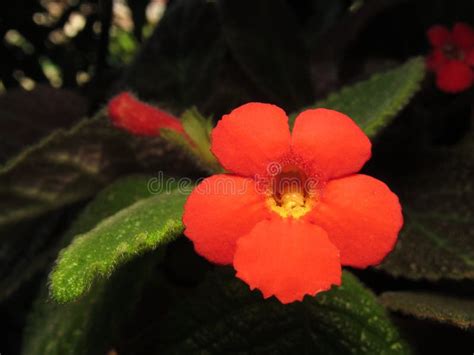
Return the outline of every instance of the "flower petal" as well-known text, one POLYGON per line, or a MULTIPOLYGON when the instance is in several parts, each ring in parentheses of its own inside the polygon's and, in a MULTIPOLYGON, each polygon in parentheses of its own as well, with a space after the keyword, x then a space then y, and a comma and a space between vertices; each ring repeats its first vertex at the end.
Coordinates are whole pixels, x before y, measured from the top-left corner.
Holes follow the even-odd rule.
POLYGON ((369 140, 362 130, 347 116, 337 111, 326 109, 313 109, 302 112, 296 119, 292 135, 292 149, 295 154, 309 166, 311 173, 316 174, 324 179, 339 177, 359 171, 371 155, 371 144, 369 140))
POLYGON ((288 152, 290 143, 290 134, 287 116, 284 111, 275 105, 260 103, 249 103, 234 109, 229 115, 224 115, 212 132, 212 141, 211 150, 225 169, 243 176, 266 176, 268 167, 273 163, 277 162, 288 152))
POLYGON ((447 63, 443 65, 438 69, 436 79, 436 83, 438 88, 443 91, 449 93, 456 93, 461 92, 469 88, 474 82, 474 74, 472 69, 466 64, 461 61, 457 60, 452 60, 447 63))
POLYGON ((474 46, 474 29, 469 25, 465 23, 459 22, 454 25, 452 32, 453 42, 458 46, 463 49, 468 49, 474 46))
POLYGON ((234 259, 234 267, 237 271, 237 276, 248 284, 252 289, 257 288, 262 291, 265 298, 275 295, 283 304, 303 299, 304 295, 314 295, 322 291, 327 290, 333 285, 340 285, 341 279, 341 268, 338 249, 328 240, 327 235, 320 227, 303 222, 290 219, 276 219, 259 222, 251 232, 238 240, 236 253, 234 259))
POLYGON ((193 241, 197 253, 213 262, 221 264, 231 264, 234 256, 236 240, 250 231, 256 223, 268 217, 270 213, 265 204, 265 196, 257 191, 253 180, 241 177, 221 174, 212 176, 204 180, 193 190, 184 207, 183 222, 186 228, 184 234, 193 241))
POLYGON ((308 220, 324 229, 328 234, 330 240, 340 251, 342 265, 347 265, 362 268, 380 263, 385 256, 393 249, 403 222, 403 218, 398 198, 384 183, 374 178, 364 175, 355 175, 330 181, 323 190, 313 209, 308 216, 308 220))
POLYGON ((434 25, 428 29, 427 34, 429 41, 433 47, 441 47, 451 41, 451 34, 449 30, 444 26, 438 25, 434 25))

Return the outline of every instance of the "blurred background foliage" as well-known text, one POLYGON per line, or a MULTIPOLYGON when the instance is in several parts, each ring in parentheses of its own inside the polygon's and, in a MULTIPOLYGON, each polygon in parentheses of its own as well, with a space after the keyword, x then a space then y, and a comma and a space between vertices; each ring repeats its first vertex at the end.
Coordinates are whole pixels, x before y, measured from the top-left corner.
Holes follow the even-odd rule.
POLYGON ((0 10, 0 93, 10 93, 0 96, 1 131, 6 133, 1 137, 0 150, 0 163, 18 152, 22 146, 31 144, 47 134, 53 128, 64 128, 96 109, 98 104, 102 103, 110 88, 110 84, 118 80, 125 66, 131 62, 140 45, 151 33, 163 14, 166 7, 166 0, 141 0, 131 1, 129 5, 125 0, 89 1, 61 0, 21 0, 2 4, 0 10))
POLYGON ((0 90, 7 90, 20 86, 27 90, 32 90, 36 84, 46 83, 56 88, 77 88, 86 86, 95 77, 105 75, 104 70, 119 69, 130 62, 140 43, 149 36, 153 28, 161 17, 166 6, 166 0, 138 0, 128 3, 124 0, 118 1, 44 0, 21 0, 3 4, 0 13, 0 55, 2 59, 0 82, 0 90))

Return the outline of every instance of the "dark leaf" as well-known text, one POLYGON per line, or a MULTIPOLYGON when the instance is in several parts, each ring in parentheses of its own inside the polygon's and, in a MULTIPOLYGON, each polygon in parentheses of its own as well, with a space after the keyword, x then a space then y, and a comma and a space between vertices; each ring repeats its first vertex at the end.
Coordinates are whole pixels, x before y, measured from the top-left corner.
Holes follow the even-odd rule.
POLYGON ((43 85, 38 85, 33 91, 27 91, 18 89, 14 89, 0 95, 0 163, 3 164, 6 159, 18 153, 25 146, 35 143, 57 128, 67 128, 86 115, 88 106, 87 102, 84 98, 72 91, 64 89, 56 89, 43 85))
POLYGON ((30 315, 24 337, 22 353, 26 355, 44 354, 53 355, 73 354, 102 355, 113 349, 113 347, 118 340, 118 336, 122 324, 132 317, 136 304, 140 297, 144 284, 151 269, 156 263, 156 255, 145 255, 122 267, 109 279, 98 282, 87 295, 76 302, 67 304, 58 304, 48 298, 47 286, 43 289, 30 315))
POLYGON ((434 281, 442 279, 474 279, 474 230, 473 226, 474 216, 474 191, 473 187, 474 175, 474 135, 471 131, 458 145, 450 148, 442 148, 425 151, 417 166, 412 168, 401 181, 398 190, 405 216, 405 225, 395 249, 381 266, 381 269, 395 276, 418 280, 425 279, 434 281))
POLYGON ((189 300, 170 310, 168 317, 163 320, 155 333, 157 338, 155 346, 164 354, 220 354, 229 353, 288 354, 316 353, 325 354, 405 354, 410 352, 389 320, 384 310, 377 302, 373 294, 369 291, 350 273, 344 272, 342 286, 314 297, 306 297, 303 303, 298 302, 284 306, 275 299, 264 300, 259 292, 250 292, 247 285, 234 277, 232 273, 224 273, 220 271, 213 274, 196 295, 192 295, 189 300))
POLYGON ((152 36, 147 42, 131 67, 126 74, 125 85, 138 92, 143 98, 156 100, 176 112, 180 112, 184 109, 195 105, 199 107, 205 102, 214 89, 219 65, 222 60, 225 50, 215 6, 213 2, 197 0, 175 0, 170 4, 152 36))
POLYGON ((125 171, 132 169, 136 159, 126 140, 126 134, 110 127, 104 115, 98 114, 95 118, 81 122, 68 131, 60 130, 56 131, 35 145, 27 149, 0 169, 0 211, 0 226, 34 217, 63 206, 89 197, 112 179, 125 171))
POLYGON ((471 299, 465 299, 431 292, 415 291, 399 291, 397 292, 388 292, 384 293, 380 296, 380 300, 388 309, 421 319, 426 319, 448 324, 465 329, 470 329, 474 328, 474 301, 471 299))
POLYGON ((258 0, 247 0, 241 1, 221 0, 217 2, 220 16, 223 24, 224 34, 232 53, 248 76, 267 97, 267 100, 290 110, 296 109, 309 103, 312 95, 309 67, 309 58, 301 35, 301 31, 291 10, 284 0, 276 0, 271 2, 258 0))
POLYGON ((12 296, 20 287, 41 271, 45 271, 48 266, 54 259, 59 249, 58 233, 62 232, 65 226, 64 225, 67 220, 64 211, 58 211, 50 215, 37 218, 0 229, 0 303, 12 296))
POLYGON ((32 218, 92 196, 105 185, 122 174, 140 171, 157 171, 164 168, 170 173, 189 171, 192 164, 183 165, 182 156, 161 138, 146 138, 136 137, 112 127, 103 113, 99 112, 94 118, 82 121, 69 130, 57 130, 35 145, 29 147, 0 169, 0 227, 32 218))

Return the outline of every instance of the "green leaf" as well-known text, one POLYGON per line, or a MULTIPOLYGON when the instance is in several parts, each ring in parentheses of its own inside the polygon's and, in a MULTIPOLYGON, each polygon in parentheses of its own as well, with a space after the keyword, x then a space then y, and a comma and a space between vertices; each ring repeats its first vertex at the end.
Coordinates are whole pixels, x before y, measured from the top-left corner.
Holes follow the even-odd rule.
POLYGON ((399 181, 396 190, 401 200, 405 217, 405 224, 394 252, 390 254, 380 268, 394 276, 417 280, 424 279, 435 281, 442 279, 474 279, 474 230, 473 226, 474 200, 474 132, 472 131, 457 145, 447 148, 433 148, 417 154, 423 158, 399 181))
POLYGON ((284 0, 273 0, 270 7, 267 1, 257 0, 222 0, 217 2, 219 13, 223 26, 224 35, 233 54, 245 73, 264 94, 268 100, 286 108, 293 109, 306 105, 311 99, 312 92, 310 79, 309 56, 305 47, 297 21, 291 9, 284 0))
POLYGON ((465 329, 470 329, 474 328, 474 301, 471 299, 467 299, 429 292, 413 291, 400 291, 398 292, 388 292, 384 293, 380 296, 380 300, 388 309, 421 319, 425 319, 448 324, 465 329))
POLYGON ((221 26, 217 17, 215 3, 209 1, 193 0, 175 0, 168 6, 164 15, 150 39, 144 45, 134 64, 128 70, 124 80, 129 87, 140 94, 140 98, 157 99, 173 111, 180 112, 185 108, 195 105, 201 107, 209 98, 215 87, 220 65, 226 52, 221 32, 221 26))
MULTIPOLYGON (((343 88, 339 91, 329 95, 326 99, 319 102, 310 108, 315 108, 322 107, 336 110, 346 114, 354 120, 369 137, 373 137, 391 122, 396 115, 407 105, 412 97, 419 89, 425 73, 425 69, 424 58, 417 57, 396 68, 382 73, 377 73, 367 80, 343 88)), ((293 114, 290 118, 290 123, 292 127, 297 114, 293 114)))
POLYGON ((77 236, 71 244, 61 252, 56 265, 50 276, 50 288, 52 297, 59 302, 67 302, 76 299, 88 290, 94 280, 99 277, 108 277, 118 265, 122 264, 140 254, 166 244, 181 234, 183 228, 181 220, 182 211, 187 195, 176 189, 137 202, 100 222, 95 228, 84 234, 77 236))
MULTIPOLYGON (((151 189, 149 184, 155 179, 147 175, 136 174, 120 178, 99 192, 92 202, 89 203, 79 215, 65 234, 64 239, 66 246, 76 236, 87 232, 94 228, 99 222, 119 212, 123 209, 143 199, 153 196, 152 190, 158 189, 162 182, 157 181, 158 185, 151 189)), ((170 180, 166 180, 169 184, 172 188, 176 185, 170 180)))
MULTIPOLYGON (((24 337, 22 353, 26 355, 46 354, 50 355, 75 354, 103 354, 110 350, 117 335, 119 326, 131 315, 147 274, 156 261, 156 255, 146 255, 121 268, 109 279, 103 279, 98 281, 87 295, 75 302, 67 304, 58 304, 50 300, 46 282, 34 306, 29 318, 24 337)), ((74 222, 63 238, 63 244, 68 244, 75 235, 89 231, 104 218, 111 216, 130 205, 151 195, 149 187, 150 176, 135 175, 120 179, 103 190, 96 197, 83 211, 74 222)))
POLYGON ((247 285, 234 277, 230 272, 223 275, 219 270, 201 288, 197 294, 193 295, 185 302, 170 310, 168 317, 161 322, 161 327, 155 331, 157 338, 153 339, 161 354, 188 354, 192 353, 221 354, 232 352, 239 353, 284 354, 318 353, 325 354, 408 354, 409 350, 390 321, 382 306, 377 303, 374 295, 369 291, 350 273, 344 272, 342 286, 314 297, 306 297, 304 301, 282 306, 275 298, 264 300, 259 292, 250 292, 247 285))
POLYGON ((110 127, 103 115, 98 114, 95 118, 81 122, 69 130, 58 130, 35 145, 28 148, 0 169, 0 226, 34 217, 63 206, 80 200, 89 197, 119 174, 131 168, 136 161, 133 152, 127 144, 124 133, 110 127))

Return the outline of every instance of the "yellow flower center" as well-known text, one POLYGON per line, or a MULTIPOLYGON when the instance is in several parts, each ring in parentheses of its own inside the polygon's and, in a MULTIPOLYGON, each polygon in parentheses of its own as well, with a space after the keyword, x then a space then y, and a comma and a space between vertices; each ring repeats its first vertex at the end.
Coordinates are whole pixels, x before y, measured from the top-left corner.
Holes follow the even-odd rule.
POLYGON ((267 202, 270 209, 280 215, 281 217, 286 218, 291 217, 297 219, 303 216, 311 210, 311 199, 308 197, 300 186, 291 185, 283 189, 280 194, 274 194, 268 198, 267 202))

